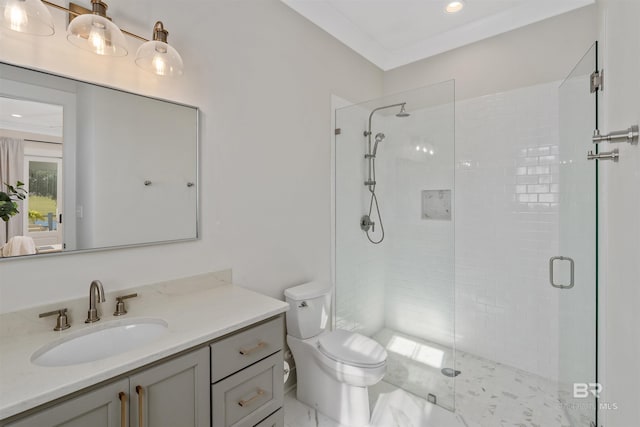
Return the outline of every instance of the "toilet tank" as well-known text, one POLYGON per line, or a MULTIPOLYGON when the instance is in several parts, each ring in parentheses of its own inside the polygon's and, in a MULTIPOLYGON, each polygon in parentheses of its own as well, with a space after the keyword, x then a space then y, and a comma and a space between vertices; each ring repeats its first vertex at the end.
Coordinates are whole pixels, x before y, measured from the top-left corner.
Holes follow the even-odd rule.
POLYGON ((331 294, 332 288, 331 284, 324 282, 310 282, 301 285, 286 289, 285 292, 286 301, 290 304, 290 308, 286 315, 287 334, 288 334, 300 339, 306 339, 317 335, 329 327, 331 302, 331 294))

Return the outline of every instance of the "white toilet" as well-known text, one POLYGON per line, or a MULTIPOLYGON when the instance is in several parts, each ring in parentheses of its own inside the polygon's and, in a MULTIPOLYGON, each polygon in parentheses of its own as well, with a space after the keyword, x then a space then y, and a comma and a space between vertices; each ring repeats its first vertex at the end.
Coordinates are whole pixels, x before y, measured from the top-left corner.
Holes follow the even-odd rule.
POLYGON ((368 425, 370 418, 368 394, 367 387, 375 384, 382 379, 386 371, 386 351, 380 344, 361 334, 343 330, 329 331, 331 296, 331 285, 317 281, 286 289, 285 294, 286 300, 290 305, 290 310, 286 313, 287 335, 287 342, 292 352, 296 364, 297 380, 297 399, 345 426, 360 427, 368 425))

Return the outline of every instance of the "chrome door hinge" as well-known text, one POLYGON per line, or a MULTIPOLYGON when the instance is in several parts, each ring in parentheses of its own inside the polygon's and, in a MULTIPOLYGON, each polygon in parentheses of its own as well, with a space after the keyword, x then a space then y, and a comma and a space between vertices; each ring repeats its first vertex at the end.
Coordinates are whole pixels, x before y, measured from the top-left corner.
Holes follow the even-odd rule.
POLYGON ((602 91, 603 90, 604 78, 604 70, 599 71, 595 71, 591 74, 590 79, 590 92, 593 93, 597 92, 598 90, 602 91))
POLYGON ((336 128, 334 133, 336 134, 334 135, 340 135, 341 133, 341 128, 336 128))
POLYGON ((602 135, 598 129, 594 130, 592 138, 592 142, 595 144, 601 143, 603 142, 614 143, 626 142, 630 144, 637 144, 640 133, 640 129, 638 125, 633 125, 628 128, 620 131, 614 131, 607 134, 602 135))

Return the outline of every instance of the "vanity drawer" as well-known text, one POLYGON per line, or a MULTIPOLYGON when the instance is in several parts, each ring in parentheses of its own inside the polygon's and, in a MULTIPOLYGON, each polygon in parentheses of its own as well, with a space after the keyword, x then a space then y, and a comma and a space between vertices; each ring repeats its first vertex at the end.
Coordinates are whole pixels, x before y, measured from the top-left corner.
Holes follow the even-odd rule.
POLYGON ((211 379, 213 383, 234 373, 266 357, 283 348, 283 318, 279 317, 265 323, 211 344, 211 379))
POLYGON ((282 408, 277 411, 254 426, 256 427, 284 427, 284 411, 282 408))
POLYGON ((212 406, 212 427, 253 427, 267 416, 283 406, 283 359, 282 350, 277 353, 213 385, 211 394, 212 406))

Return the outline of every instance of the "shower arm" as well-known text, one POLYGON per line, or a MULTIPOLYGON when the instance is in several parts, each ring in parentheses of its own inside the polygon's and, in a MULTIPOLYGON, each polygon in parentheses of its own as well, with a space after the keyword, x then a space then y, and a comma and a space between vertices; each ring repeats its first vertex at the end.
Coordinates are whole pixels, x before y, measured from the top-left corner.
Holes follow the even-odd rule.
POLYGON ((372 110, 369 116, 368 123, 368 131, 364 132, 366 133, 366 135, 364 135, 369 137, 369 144, 371 140, 370 137, 372 133, 372 118, 375 112, 385 109, 404 106, 406 105, 406 102, 399 103, 380 107, 379 107, 372 110))
POLYGON ((365 184, 369 187, 370 191, 375 184, 372 175, 372 149, 371 145, 372 125, 372 119, 375 112, 385 109, 397 107, 406 105, 406 102, 403 102, 390 105, 379 107, 372 110, 369 116, 368 123, 368 130, 363 133, 368 139, 368 150, 365 156, 368 160, 368 174, 369 178, 365 184))

